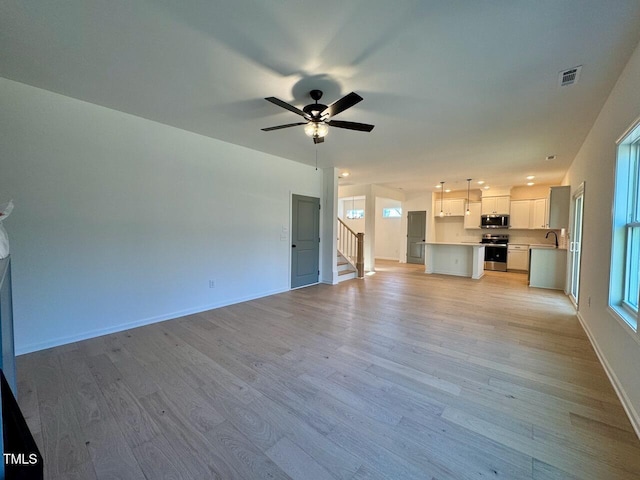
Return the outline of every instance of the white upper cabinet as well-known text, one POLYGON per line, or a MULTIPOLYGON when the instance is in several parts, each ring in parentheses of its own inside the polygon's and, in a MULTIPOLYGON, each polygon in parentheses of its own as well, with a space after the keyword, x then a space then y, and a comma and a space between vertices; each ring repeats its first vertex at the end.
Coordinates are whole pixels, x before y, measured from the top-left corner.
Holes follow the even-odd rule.
POLYGON ((518 200, 511 202, 510 213, 510 227, 513 229, 527 229, 531 228, 530 224, 531 218, 531 208, 532 200, 518 200))
POLYGON ((540 199, 532 200, 531 224, 530 228, 535 229, 544 229, 548 228, 547 199, 540 199))
POLYGON ((470 215, 465 215, 464 220, 464 229, 480 229, 481 219, 481 202, 470 202, 469 207, 470 215))
POLYGON ((532 229, 557 229, 568 228, 570 203, 570 186, 555 186, 550 188, 549 195, 547 198, 534 200, 531 225, 532 229))
POLYGON ((444 216, 450 217, 451 216, 465 216, 465 209, 466 199, 462 198, 454 198, 450 199, 444 199, 443 201, 437 200, 434 210, 434 216, 439 218, 441 209, 444 214, 444 216))

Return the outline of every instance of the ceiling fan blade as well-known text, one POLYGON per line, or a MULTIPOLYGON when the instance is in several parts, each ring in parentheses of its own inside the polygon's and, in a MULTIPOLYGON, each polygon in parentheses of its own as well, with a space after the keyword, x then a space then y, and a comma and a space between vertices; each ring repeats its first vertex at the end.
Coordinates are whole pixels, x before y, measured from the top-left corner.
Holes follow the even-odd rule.
POLYGON ((260 129, 263 131, 270 131, 287 128, 296 126, 305 125, 308 123, 306 122, 298 122, 296 123, 288 124, 270 127, 260 129))
POLYGON ((272 103, 290 111, 306 118, 310 120, 310 116, 308 114, 294 106, 287 103, 275 97, 267 97, 264 99, 272 103))
POLYGON ((313 138, 314 144, 316 144, 323 143, 324 141, 324 137, 316 137, 318 138, 313 138))
POLYGON ((363 100, 363 98, 354 92, 352 92, 338 100, 327 107, 321 114, 321 116, 328 115, 330 118, 353 106, 363 100))
POLYGON ((347 121, 332 120, 324 122, 332 127, 342 128, 352 130, 367 132, 372 132, 374 125, 367 124, 347 121))

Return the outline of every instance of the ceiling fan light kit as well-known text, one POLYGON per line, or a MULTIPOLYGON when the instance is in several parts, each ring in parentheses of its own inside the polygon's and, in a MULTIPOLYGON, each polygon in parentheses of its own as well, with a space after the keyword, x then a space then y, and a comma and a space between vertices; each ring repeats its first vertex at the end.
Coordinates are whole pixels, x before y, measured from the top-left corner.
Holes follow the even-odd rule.
POLYGON ((304 130, 306 135, 312 138, 316 138, 323 137, 327 135, 329 130, 328 126, 323 122, 310 122, 305 125, 304 130))
POLYGON ((304 130, 306 135, 312 138, 315 144, 322 143, 329 130, 329 126, 351 130, 369 132, 374 128, 374 125, 354 122, 330 120, 331 118, 360 102, 364 99, 354 92, 350 93, 328 106, 317 102, 322 98, 323 92, 319 90, 311 90, 310 97, 316 102, 306 106, 301 110, 294 106, 275 97, 267 97, 264 99, 270 102, 305 118, 306 122, 300 122, 263 128, 262 131, 272 131, 297 126, 304 125, 304 130))

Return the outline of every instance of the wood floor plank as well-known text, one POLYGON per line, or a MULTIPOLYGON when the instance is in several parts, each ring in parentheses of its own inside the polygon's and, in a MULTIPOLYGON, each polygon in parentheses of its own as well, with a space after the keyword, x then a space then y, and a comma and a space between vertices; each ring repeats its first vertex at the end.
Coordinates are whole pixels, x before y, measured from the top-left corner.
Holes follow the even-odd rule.
POLYGON ((569 302, 562 292, 527 288, 526 276, 490 271, 480 280, 423 274, 423 267, 380 261, 376 275, 331 286, 317 285, 18 357, 19 401, 44 456, 46 479, 213 479, 296 478, 462 480, 477 478, 615 480, 640 478, 640 443, 569 302))
POLYGON ((40 415, 41 419, 43 448, 41 452, 43 456, 45 473, 47 478, 54 478, 74 470, 90 460, 88 453, 69 394, 54 397, 40 403, 40 415))
POLYGON ((508 444, 513 448, 525 454, 549 464, 559 469, 576 473, 585 480, 598 480, 604 478, 608 480, 629 480, 629 474, 623 470, 603 464, 586 455, 582 455, 574 450, 566 448, 560 448, 556 445, 548 444, 540 440, 520 437, 485 421, 478 419, 467 413, 447 408, 443 413, 443 418, 500 443, 508 444), (562 455, 557 454, 561 451, 562 455))
POLYGON ((290 477, 294 480, 305 480, 309 479, 320 480, 331 480, 335 478, 308 454, 286 437, 283 438, 266 451, 267 456, 277 465, 290 477))
POLYGON ((160 433, 158 428, 154 421, 140 403, 135 396, 122 381, 116 381, 108 385, 101 390, 113 415, 119 423, 121 429, 128 443, 132 447, 137 446, 150 441, 160 433))
POLYGON ((143 480, 145 477, 130 447, 120 429, 120 424, 113 418, 99 421, 82 428, 84 442, 89 452, 94 470, 98 479, 123 478, 138 480, 143 480))
POLYGON ((140 399, 141 403, 159 426, 163 436, 170 444, 184 464, 190 478, 201 480, 216 480, 239 479, 243 478, 233 466, 226 461, 202 433, 193 431, 189 427, 188 423, 179 412, 173 411, 160 392, 156 392, 140 399))
POLYGON ((182 460, 164 437, 159 437, 150 442, 134 447, 133 452, 144 474, 146 479, 163 480, 188 480, 190 476, 187 469, 182 460))
POLYGON ((291 478, 286 473, 257 448, 229 422, 224 422, 206 434, 207 439, 220 455, 233 465, 246 478, 272 480, 286 480, 291 478))
POLYGON ((347 480, 351 478, 361 465, 361 460, 331 441, 324 435, 307 423, 304 418, 296 414, 293 410, 280 405, 266 396, 264 396, 251 403, 248 407, 253 410, 255 414, 260 416, 277 431, 280 438, 286 436, 290 439, 300 448, 309 454, 321 465, 338 479, 347 480))

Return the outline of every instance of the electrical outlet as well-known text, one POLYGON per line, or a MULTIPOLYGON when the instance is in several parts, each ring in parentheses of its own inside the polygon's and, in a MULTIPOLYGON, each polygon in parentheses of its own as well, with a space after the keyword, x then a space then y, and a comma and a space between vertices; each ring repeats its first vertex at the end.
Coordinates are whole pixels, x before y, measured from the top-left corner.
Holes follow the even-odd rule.
POLYGON ((209 280, 209 288, 215 288, 216 286, 216 281, 214 280, 209 280))

